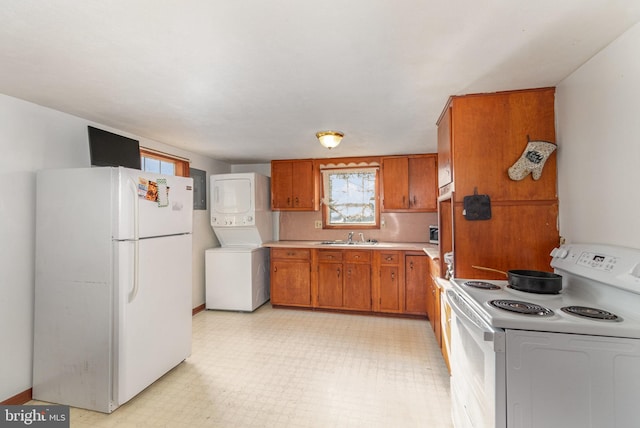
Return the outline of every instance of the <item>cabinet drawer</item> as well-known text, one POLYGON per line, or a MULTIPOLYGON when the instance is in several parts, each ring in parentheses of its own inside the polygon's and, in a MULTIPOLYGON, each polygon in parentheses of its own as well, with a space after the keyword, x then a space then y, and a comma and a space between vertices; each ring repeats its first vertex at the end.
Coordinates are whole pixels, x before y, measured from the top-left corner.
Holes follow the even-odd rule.
POLYGON ((371 259, 371 252, 366 250, 353 251, 345 251, 344 256, 344 261, 355 263, 359 262, 366 263, 370 263, 371 259))
POLYGON ((380 263, 383 264, 398 264, 400 260, 400 252, 398 251, 381 251, 380 254, 380 263))
POLYGON ((271 248, 271 259, 289 259, 306 260, 310 260, 310 250, 306 249, 298 248, 271 248))
POLYGON ((343 260, 343 252, 340 250, 319 250, 318 253, 318 261, 323 262, 330 262, 335 261, 339 262, 343 260))

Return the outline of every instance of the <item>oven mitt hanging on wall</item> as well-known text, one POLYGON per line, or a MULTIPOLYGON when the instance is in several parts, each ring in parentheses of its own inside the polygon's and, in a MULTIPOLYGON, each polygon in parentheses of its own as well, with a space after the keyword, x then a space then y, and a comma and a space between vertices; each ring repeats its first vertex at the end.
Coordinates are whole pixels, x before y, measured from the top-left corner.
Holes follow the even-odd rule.
POLYGON ((538 180, 541 176, 542 170, 546 161, 550 155, 556 149, 556 145, 553 143, 545 141, 529 141, 523 153, 516 163, 513 164, 508 170, 509 177, 513 180, 521 180, 531 173, 534 180, 538 180))

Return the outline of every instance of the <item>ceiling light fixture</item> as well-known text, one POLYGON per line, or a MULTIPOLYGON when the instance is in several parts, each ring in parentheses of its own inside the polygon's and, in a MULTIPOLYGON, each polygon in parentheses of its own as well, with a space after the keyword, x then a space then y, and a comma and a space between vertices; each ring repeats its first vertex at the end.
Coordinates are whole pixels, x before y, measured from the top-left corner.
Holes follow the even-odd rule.
POLYGON ((326 148, 330 149, 334 148, 339 145, 344 135, 343 133, 335 131, 322 131, 316 133, 316 136, 320 142, 322 146, 326 147, 326 148))

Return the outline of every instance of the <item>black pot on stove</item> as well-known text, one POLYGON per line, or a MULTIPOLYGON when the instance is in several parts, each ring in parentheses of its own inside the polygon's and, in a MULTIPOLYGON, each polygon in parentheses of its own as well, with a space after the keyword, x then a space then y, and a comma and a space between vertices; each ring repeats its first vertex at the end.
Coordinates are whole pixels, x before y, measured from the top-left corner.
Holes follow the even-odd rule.
POLYGON ((472 266, 473 268, 501 273, 507 277, 510 288, 520 291, 541 294, 558 294, 562 288, 562 276, 554 273, 542 271, 530 270, 510 270, 506 272, 495 269, 477 266, 472 266))
POLYGON ((558 294, 562 288, 562 276, 554 273, 541 271, 529 270, 509 270, 507 274, 510 287, 516 290, 527 292, 543 294, 558 294))

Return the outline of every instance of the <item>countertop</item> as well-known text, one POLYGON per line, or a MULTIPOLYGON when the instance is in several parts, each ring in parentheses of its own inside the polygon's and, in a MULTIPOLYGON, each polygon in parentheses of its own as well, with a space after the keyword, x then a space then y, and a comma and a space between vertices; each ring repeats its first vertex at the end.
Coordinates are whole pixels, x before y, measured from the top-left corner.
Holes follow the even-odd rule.
POLYGON ((439 249, 438 245, 434 244, 426 244, 422 249, 430 258, 434 260, 438 260, 439 258, 439 249))
POLYGON ((361 246, 357 245, 351 246, 338 245, 340 246, 322 245, 320 241, 292 240, 285 240, 281 241, 272 241, 264 243, 262 247, 277 248, 310 248, 327 249, 331 248, 344 249, 351 248, 377 250, 387 250, 422 251, 431 257, 438 258, 438 246, 427 242, 381 242, 375 245, 365 245, 361 246))

